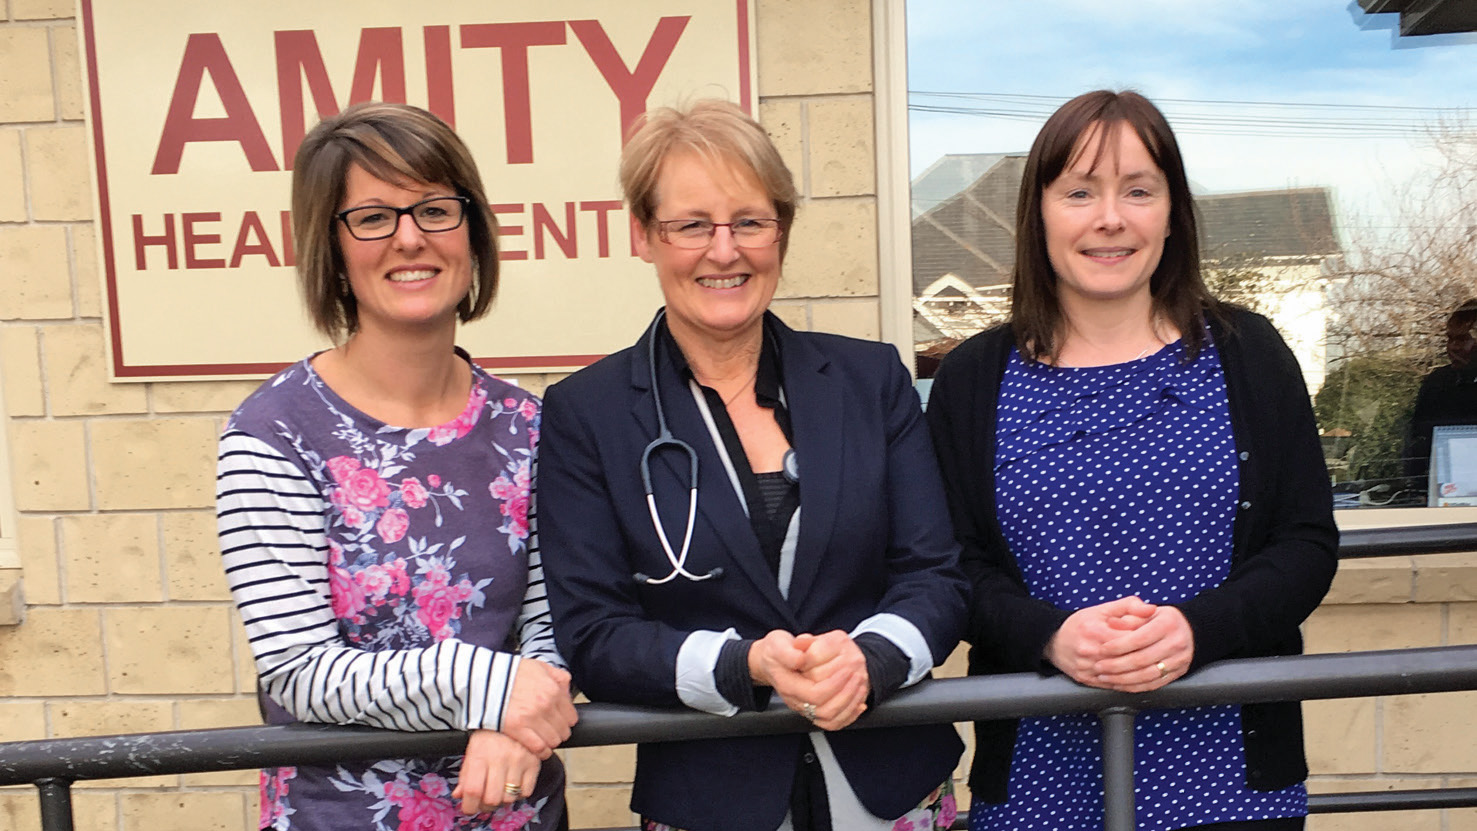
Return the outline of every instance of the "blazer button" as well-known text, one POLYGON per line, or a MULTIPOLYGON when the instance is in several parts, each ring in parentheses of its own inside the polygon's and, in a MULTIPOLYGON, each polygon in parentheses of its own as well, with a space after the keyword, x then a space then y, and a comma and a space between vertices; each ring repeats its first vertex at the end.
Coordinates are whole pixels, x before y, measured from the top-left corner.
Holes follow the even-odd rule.
POLYGON ((1248 509, 1252 506, 1250 501, 1242 501, 1240 504, 1240 508, 1244 510, 1248 509))
POLYGON ((807 765, 811 765, 815 764, 817 760, 815 755, 811 752, 805 752, 802 757, 802 761, 807 765))
POLYGON ((1249 459, 1249 452, 1245 451, 1239 452, 1239 457, 1242 461, 1249 459))

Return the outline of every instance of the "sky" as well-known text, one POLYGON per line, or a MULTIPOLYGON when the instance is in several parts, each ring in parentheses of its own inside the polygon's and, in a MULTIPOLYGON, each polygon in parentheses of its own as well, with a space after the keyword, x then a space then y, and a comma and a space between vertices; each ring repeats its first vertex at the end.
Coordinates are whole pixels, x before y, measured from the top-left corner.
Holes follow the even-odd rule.
POLYGON ((1174 127, 1196 192, 1212 193, 1311 186, 1332 187, 1344 234, 1356 225, 1375 229, 1394 222, 1400 195, 1429 176, 1436 157, 1427 133, 1441 124, 1477 127, 1477 35, 1396 38, 1397 14, 1365 15, 1353 0, 1240 0, 1234 4, 1198 0, 1034 0, 907 0, 911 171, 916 176, 945 153, 1025 153, 1045 117, 1068 98, 1096 88, 1134 88, 1158 104, 1174 127))

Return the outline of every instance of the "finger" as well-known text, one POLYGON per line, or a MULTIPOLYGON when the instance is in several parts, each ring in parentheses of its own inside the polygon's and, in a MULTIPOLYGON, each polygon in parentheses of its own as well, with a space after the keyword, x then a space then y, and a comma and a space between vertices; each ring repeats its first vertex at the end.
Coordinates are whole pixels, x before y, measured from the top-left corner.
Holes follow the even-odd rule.
POLYGON ((536 763, 526 766, 523 772, 522 783, 522 798, 531 798, 536 791, 538 778, 541 769, 541 765, 536 763))
POLYGON ((480 758, 469 756, 464 759, 457 786, 452 793, 453 798, 461 800, 461 809, 463 813, 471 815, 479 812, 478 807, 481 803, 481 795, 486 779, 486 763, 480 758))
POLYGON ((817 718, 816 724, 826 730, 838 730, 850 725, 867 709, 865 702, 869 690, 865 684, 859 682, 848 689, 847 699, 843 699, 828 718, 817 718))

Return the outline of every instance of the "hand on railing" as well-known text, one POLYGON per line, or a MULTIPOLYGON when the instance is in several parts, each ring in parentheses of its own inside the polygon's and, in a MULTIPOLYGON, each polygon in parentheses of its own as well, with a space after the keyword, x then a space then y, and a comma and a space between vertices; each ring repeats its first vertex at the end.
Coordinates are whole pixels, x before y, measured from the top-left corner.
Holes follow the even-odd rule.
POLYGON ((837 630, 818 636, 809 634, 793 635, 776 629, 752 645, 749 656, 750 672, 756 683, 773 687, 787 706, 805 716, 822 730, 839 730, 851 724, 865 711, 870 688, 864 655, 847 633, 837 630))
POLYGON ((502 723, 502 733, 514 739, 539 759, 548 759, 555 747, 567 740, 578 717, 570 694, 570 676, 568 672, 532 658, 524 658, 519 663, 502 723))
POLYGON ((489 730, 475 730, 470 735, 460 770, 458 786, 452 791, 452 797, 461 801, 461 810, 469 815, 490 811, 533 793, 542 761, 520 743, 501 733, 489 730))
POLYGON ((1193 634, 1182 613, 1174 607, 1149 604, 1134 595, 1080 610, 1070 615, 1046 646, 1046 657, 1051 663, 1074 680, 1088 686, 1125 692, 1144 692, 1154 690, 1184 675, 1193 659, 1193 634))

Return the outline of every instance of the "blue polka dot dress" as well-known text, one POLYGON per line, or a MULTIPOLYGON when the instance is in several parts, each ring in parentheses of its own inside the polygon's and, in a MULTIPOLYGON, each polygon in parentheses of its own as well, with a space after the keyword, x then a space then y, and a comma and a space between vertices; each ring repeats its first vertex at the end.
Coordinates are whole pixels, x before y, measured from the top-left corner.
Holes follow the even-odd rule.
MULTIPOLYGON (((1180 602, 1222 582, 1230 571, 1238 472, 1223 371, 1215 347, 1209 343, 1191 364, 1182 363, 1182 346, 1177 342, 1146 358, 1102 367, 1066 368, 1026 363, 1013 351, 1002 381, 997 427, 996 494, 999 523, 1033 597, 1073 611, 1133 594, 1158 605, 1180 602)), ((1305 815, 1307 794, 1301 784, 1274 793, 1247 790, 1239 706, 1141 712, 1136 720, 1135 779, 1136 829, 1161 831, 1211 823, 1305 815)), ((1012 759, 1006 804, 972 806, 971 831, 1089 831, 1103 828, 1101 726, 1095 715, 1023 719, 1012 759)))

